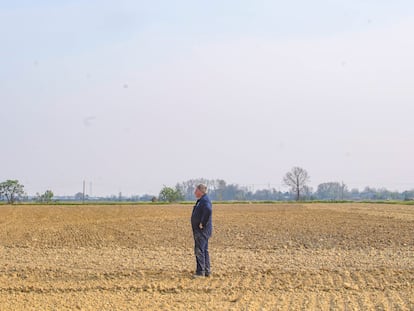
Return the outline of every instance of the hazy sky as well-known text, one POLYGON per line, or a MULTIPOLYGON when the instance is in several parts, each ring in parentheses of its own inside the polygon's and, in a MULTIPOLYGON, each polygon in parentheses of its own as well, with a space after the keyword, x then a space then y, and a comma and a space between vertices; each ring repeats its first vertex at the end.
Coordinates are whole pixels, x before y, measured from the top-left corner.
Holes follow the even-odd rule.
POLYGON ((281 178, 294 166, 301 166, 309 172, 314 190, 321 182, 344 181, 349 188, 384 187, 394 190, 414 189, 414 1, 395 0, 238 1, 79 1, 10 1, 0 0, 0 89, 1 123, 0 181, 18 178, 30 195, 50 189, 57 195, 71 195, 82 190, 82 180, 92 184, 92 195, 158 193, 163 185, 174 186, 176 182, 201 177, 264 188, 268 185, 284 191, 281 178))

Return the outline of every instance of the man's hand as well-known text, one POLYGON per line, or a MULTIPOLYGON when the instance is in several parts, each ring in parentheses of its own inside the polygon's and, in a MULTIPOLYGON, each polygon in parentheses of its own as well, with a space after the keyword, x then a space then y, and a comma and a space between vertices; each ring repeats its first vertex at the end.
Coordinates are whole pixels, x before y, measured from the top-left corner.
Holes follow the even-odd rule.
POLYGON ((199 225, 200 230, 203 230, 203 226, 201 222, 199 225))

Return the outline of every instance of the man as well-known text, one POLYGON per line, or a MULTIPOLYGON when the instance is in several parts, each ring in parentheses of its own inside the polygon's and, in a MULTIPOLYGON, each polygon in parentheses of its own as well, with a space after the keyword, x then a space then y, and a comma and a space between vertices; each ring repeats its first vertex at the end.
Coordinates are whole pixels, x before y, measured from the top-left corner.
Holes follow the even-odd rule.
POLYGON ((212 204, 207 194, 207 187, 203 184, 199 184, 196 188, 194 193, 197 200, 192 212, 191 222, 195 244, 194 250, 196 259, 196 270, 194 277, 210 276, 211 271, 208 247, 208 241, 212 233, 212 204))

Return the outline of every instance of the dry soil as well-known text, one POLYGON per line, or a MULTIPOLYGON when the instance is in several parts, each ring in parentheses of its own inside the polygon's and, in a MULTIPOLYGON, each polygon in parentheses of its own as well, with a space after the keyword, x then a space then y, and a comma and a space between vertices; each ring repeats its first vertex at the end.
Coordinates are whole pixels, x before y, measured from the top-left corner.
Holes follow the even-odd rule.
POLYGON ((84 206, 42 206, 36 205, 0 206, 0 310, 248 310, 414 310, 414 206, 369 204, 233 204, 229 205, 214 205, 214 234, 210 242, 210 249, 213 274, 211 278, 191 279, 195 264, 192 235, 189 221, 192 205, 84 206))

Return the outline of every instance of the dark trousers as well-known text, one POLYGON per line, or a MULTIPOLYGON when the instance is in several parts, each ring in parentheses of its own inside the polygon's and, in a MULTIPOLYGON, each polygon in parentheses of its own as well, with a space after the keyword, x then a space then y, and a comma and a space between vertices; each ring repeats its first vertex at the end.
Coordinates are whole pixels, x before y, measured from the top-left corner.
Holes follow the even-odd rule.
POLYGON ((195 244, 194 251, 196 259, 196 274, 201 275, 209 275, 211 271, 210 266, 210 261, 208 247, 208 241, 209 237, 205 236, 204 232, 199 231, 195 231, 193 232, 195 244))

